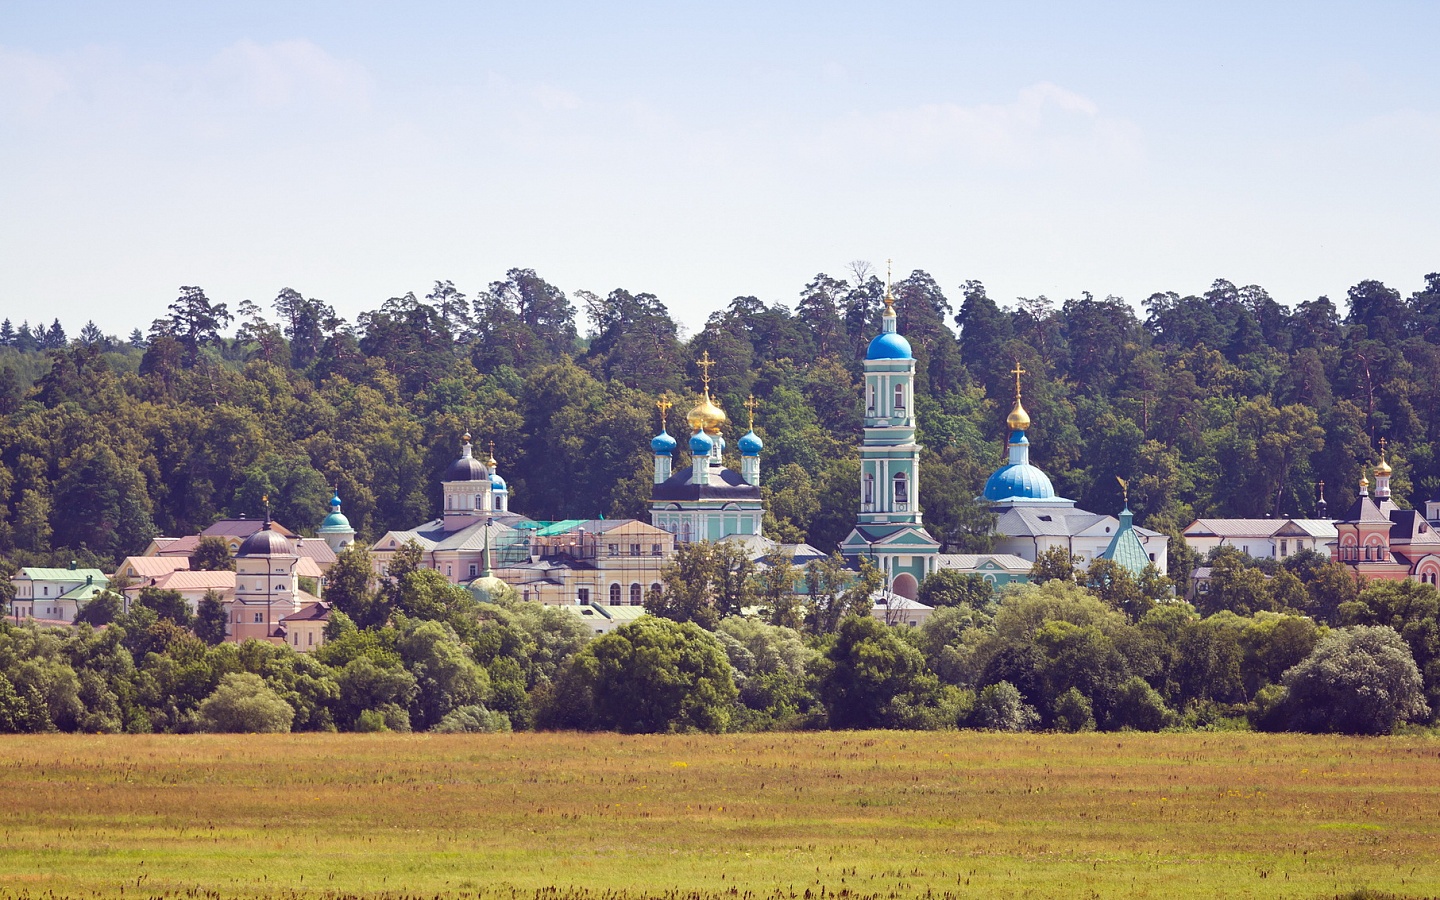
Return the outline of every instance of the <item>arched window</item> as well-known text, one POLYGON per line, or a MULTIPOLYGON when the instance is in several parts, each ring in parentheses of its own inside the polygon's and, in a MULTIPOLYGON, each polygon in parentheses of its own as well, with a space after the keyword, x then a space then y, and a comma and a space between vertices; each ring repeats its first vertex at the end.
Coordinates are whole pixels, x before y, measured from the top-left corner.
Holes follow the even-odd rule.
POLYGON ((906 405, 905 400, 905 389, 903 383, 897 383, 894 387, 894 409, 897 411, 903 411, 906 405))
POLYGON ((610 600, 610 605, 617 606, 621 604, 621 586, 617 583, 612 583, 609 590, 610 600))
POLYGON ((864 476, 863 485, 863 502, 866 507, 874 506, 874 474, 868 473, 864 476))
POLYGON ((476 510, 480 510, 484 507, 482 494, 475 495, 474 507, 476 510))
POLYGON ((657 594, 662 593, 662 586, 660 582, 656 582, 651 584, 651 591, 657 594))
POLYGON ((643 589, 641 584, 637 582, 631 584, 629 592, 630 594, 630 605, 635 606, 643 605, 643 589))
POLYGON ((894 501, 897 510, 904 510, 908 502, 908 478, 904 472, 899 472, 894 477, 894 501))

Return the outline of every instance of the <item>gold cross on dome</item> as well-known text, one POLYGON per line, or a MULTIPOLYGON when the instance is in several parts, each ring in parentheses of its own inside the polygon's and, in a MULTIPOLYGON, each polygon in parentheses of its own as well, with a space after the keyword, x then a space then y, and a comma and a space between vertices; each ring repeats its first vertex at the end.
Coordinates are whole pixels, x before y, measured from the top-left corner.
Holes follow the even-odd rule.
POLYGON ((1018 401, 1021 395, 1021 375, 1027 374, 1027 370, 1024 370, 1016 359, 1015 368, 1010 372, 1015 376, 1016 386, 1016 396, 1018 401))
POLYGON ((749 429, 753 432, 754 418, 754 413, 758 403, 752 393, 745 402, 744 405, 749 411, 749 429))
POLYGON ((668 397, 668 393, 660 397, 655 404, 660 411, 662 418, 662 431, 666 430, 667 426, 667 420, 668 410, 674 406, 668 397))
POLYGON ((1379 447, 1382 460, 1383 462, 1387 445, 1387 439, 1382 436, 1379 440, 1379 447))
POLYGON ((701 359, 697 362, 697 366, 701 369, 703 387, 708 396, 709 374, 709 369, 716 364, 709 356, 707 349, 703 354, 701 359))

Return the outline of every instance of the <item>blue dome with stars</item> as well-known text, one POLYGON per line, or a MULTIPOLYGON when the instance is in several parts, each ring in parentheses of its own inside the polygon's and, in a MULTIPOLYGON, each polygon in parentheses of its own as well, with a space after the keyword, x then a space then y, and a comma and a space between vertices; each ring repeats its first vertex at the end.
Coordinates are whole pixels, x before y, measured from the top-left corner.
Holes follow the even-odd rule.
POLYGON ((696 455, 708 456, 713 449, 714 443, 711 438, 702 431, 698 431, 690 438, 689 445, 691 452, 696 455))
POLYGON ((741 453, 746 456, 758 456, 763 449, 763 440, 752 430, 739 439, 738 446, 741 453))

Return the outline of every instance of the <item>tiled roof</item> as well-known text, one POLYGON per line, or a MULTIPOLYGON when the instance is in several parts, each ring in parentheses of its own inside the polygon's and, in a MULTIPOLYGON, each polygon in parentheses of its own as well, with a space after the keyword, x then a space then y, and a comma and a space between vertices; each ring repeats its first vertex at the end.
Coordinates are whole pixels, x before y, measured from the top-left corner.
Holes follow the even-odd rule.
POLYGON ((122 564, 121 568, 129 567, 137 577, 145 578, 156 577, 167 574, 178 569, 189 569, 189 562, 188 557, 170 557, 166 556, 148 557, 132 557, 126 558, 122 564))
POLYGON ((203 571, 177 570, 166 575, 153 579, 154 584, 133 584, 132 588, 154 587, 162 590, 194 591, 215 590, 222 593, 234 591, 236 574, 232 571, 203 571))

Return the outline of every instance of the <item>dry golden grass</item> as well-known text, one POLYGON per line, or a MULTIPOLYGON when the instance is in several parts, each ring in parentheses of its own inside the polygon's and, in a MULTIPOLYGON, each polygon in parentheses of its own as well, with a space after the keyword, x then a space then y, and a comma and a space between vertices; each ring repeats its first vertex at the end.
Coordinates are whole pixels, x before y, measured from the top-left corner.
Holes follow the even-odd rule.
POLYGON ((435 896, 575 898, 848 897, 1345 897, 1361 889, 1411 896, 1440 896, 1440 742, 1424 738, 1367 739, 1239 734, 1026 735, 881 733, 688 737, 589 735, 386 736, 336 735, 143 737, 33 736, 4 738, 0 774, 0 879, 10 896, 44 897, 435 896))

